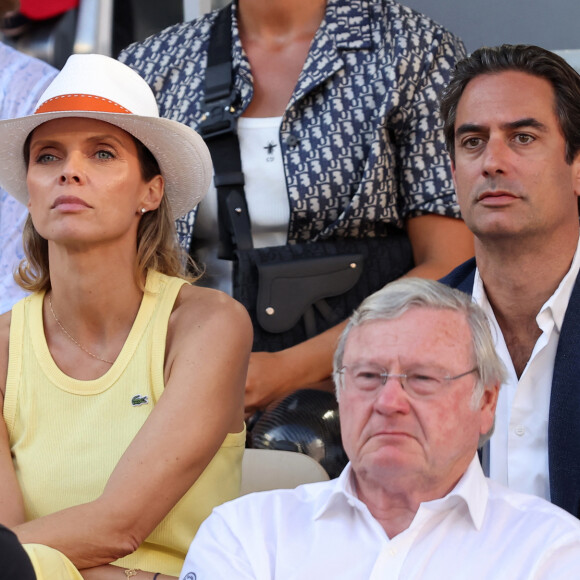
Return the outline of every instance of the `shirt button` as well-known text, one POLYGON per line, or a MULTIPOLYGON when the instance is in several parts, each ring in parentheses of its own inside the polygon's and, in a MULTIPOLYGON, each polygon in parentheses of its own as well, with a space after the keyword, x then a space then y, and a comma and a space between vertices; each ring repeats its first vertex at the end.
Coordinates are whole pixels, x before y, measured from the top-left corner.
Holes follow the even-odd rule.
POLYGON ((390 548, 388 552, 389 556, 393 557, 397 555, 397 549, 395 548, 390 548))
POLYGON ((295 147, 298 143, 299 142, 298 138, 294 135, 289 135, 286 139, 286 144, 290 147, 295 147))
POLYGON ((519 436, 523 436, 525 434, 525 430, 524 426, 520 425, 518 425, 515 429, 515 434, 519 436))

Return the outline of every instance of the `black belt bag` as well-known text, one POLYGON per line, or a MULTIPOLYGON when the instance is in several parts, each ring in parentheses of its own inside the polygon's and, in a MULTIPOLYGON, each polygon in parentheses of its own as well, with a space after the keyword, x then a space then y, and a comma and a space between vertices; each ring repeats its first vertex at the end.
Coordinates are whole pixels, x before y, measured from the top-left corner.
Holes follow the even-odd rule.
POLYGON ((254 351, 276 351, 293 346, 326 330, 350 316, 355 308, 368 296, 389 282, 400 277, 413 266, 412 247, 405 232, 393 228, 389 237, 380 239, 344 239, 237 251, 234 263, 234 297, 246 306, 254 324, 254 351))

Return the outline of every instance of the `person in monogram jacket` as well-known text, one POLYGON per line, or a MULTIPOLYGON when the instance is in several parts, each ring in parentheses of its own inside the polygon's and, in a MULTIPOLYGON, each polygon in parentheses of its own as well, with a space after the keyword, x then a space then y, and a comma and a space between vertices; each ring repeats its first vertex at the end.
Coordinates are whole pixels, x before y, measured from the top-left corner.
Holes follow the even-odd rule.
MULTIPOLYGON (((461 41, 426 17, 390 0, 237 0, 232 5, 232 54, 235 100, 233 115, 237 118, 242 163, 255 247, 347 237, 384 237, 388 225, 407 230, 413 248, 414 262, 410 275, 438 278, 473 254, 471 237, 461 220, 444 147, 437 95, 445 85, 456 61, 465 55, 461 41)), ((144 77, 156 95, 161 115, 197 128, 200 124, 209 37, 215 11, 194 21, 178 24, 126 49, 118 58, 144 77)), ((251 412, 303 386, 330 378, 333 347, 343 326, 339 325, 305 342, 276 353, 253 352, 246 387, 246 412, 251 412)), ((178 233, 184 247, 194 246, 197 258, 206 265, 208 284, 231 293, 231 263, 217 259, 217 214, 215 194, 210 193, 198 210, 178 221, 178 233)))

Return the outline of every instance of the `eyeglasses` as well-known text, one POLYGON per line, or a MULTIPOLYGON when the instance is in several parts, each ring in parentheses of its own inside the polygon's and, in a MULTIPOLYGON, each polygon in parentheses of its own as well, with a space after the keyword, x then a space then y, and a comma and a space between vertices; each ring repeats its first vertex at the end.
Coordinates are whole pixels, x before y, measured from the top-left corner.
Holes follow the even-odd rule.
POLYGON ((455 376, 442 376, 435 371, 413 372, 402 374, 389 373, 382 367, 365 363, 342 367, 338 372, 343 375, 348 375, 349 385, 362 392, 369 393, 374 393, 384 386, 389 378, 394 378, 398 379, 404 391, 414 398, 428 397, 439 393, 444 384, 461 378, 478 371, 477 367, 455 376))

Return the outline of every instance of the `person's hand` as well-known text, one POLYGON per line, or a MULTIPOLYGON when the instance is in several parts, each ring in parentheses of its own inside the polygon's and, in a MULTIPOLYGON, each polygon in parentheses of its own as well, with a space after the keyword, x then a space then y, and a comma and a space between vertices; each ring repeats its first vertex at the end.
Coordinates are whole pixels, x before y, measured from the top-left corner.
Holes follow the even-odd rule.
MULTIPOLYGON (((82 570, 82 578, 85 580, 120 580, 123 576, 123 571, 126 569, 115 565, 104 565, 82 570)), ((153 580, 155 573, 139 570, 138 570, 134 580, 153 580)), ((154 580, 177 580, 177 577, 165 575, 159 573, 154 580)))

